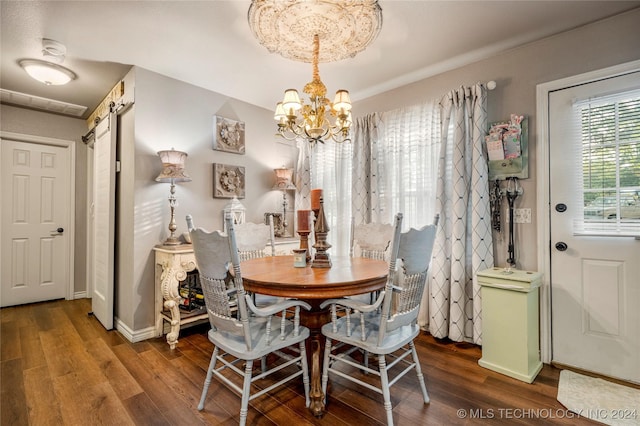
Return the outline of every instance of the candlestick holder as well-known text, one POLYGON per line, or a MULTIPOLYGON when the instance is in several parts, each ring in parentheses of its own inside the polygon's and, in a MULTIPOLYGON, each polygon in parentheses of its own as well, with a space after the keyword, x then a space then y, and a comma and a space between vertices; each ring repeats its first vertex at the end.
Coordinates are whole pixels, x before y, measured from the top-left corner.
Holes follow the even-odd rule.
POLYGON ((315 255, 312 262, 311 267, 316 268, 331 268, 332 264, 327 250, 332 247, 327 241, 327 236, 329 229, 325 219, 323 205, 323 199, 321 196, 320 201, 320 207, 317 214, 314 229, 316 238, 313 247, 315 250, 315 255))
POLYGON ((309 248, 308 241, 308 237, 310 233, 310 231, 297 231, 300 236, 300 244, 299 248, 301 249, 305 249, 306 251, 306 259, 307 263, 309 263, 311 259, 311 254, 309 248))
POLYGON ((312 246, 314 246, 316 241, 317 241, 317 237, 315 229, 315 223, 317 222, 319 211, 319 200, 318 202, 318 208, 314 209, 312 207, 313 216, 312 221, 313 219, 312 230, 312 234, 310 240, 312 246))

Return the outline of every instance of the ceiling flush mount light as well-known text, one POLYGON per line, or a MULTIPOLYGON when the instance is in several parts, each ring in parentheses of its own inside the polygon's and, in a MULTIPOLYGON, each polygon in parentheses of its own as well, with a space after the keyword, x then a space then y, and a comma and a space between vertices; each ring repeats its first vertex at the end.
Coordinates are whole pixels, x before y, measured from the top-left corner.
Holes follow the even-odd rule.
POLYGON ((60 65, 64 61, 66 53, 66 48, 62 43, 49 39, 42 39, 42 53, 45 60, 31 59, 26 59, 19 61, 19 65, 33 78, 47 85, 64 85, 76 78, 76 74, 72 71, 60 65))
POLYGON ((316 59, 320 62, 332 62, 354 56, 363 50, 377 37, 382 25, 382 12, 377 0, 310 0, 252 0, 248 13, 248 23, 254 35, 270 52, 279 54, 286 58, 303 62, 312 62, 315 56, 313 50, 309 48, 308 41, 317 34, 322 41, 322 50, 316 59))
POLYGON ((56 64, 41 60, 29 59, 19 61, 20 66, 33 78, 47 85, 64 85, 76 78, 76 74, 66 68, 56 64))
POLYGON ((274 118, 278 123, 278 134, 289 141, 301 137, 306 138, 313 145, 317 142, 324 143, 324 139, 330 138, 337 142, 349 142, 349 130, 352 123, 351 114, 351 104, 349 92, 343 89, 337 91, 333 104, 325 97, 327 89, 320 79, 318 66, 319 38, 316 34, 314 37, 313 80, 305 85, 303 91, 309 95, 310 104, 305 104, 301 101, 297 89, 286 89, 283 101, 278 103, 276 107, 274 118), (335 124, 331 125, 328 115, 335 117, 335 124))

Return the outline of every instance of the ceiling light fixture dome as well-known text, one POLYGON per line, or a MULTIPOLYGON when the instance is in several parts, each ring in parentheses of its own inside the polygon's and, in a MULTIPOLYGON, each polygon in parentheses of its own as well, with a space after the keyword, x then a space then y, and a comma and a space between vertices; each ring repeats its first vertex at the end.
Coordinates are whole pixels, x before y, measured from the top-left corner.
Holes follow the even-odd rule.
POLYGON ((41 82, 46 85, 62 85, 66 84, 77 77, 74 72, 60 65, 64 62, 66 53, 66 46, 59 42, 51 39, 44 38, 42 41, 42 51, 43 57, 47 60, 29 59, 24 59, 19 61, 19 65, 34 79, 41 82))
POLYGON ((313 1, 303 0, 252 0, 248 13, 249 26, 255 37, 272 53, 277 53, 286 58, 297 61, 310 63, 316 60, 321 63, 337 61, 354 56, 363 50, 375 40, 382 26, 382 10, 377 0, 317 0, 313 1), (322 49, 316 59, 313 50, 309 46, 309 42, 316 34, 322 42, 322 49))
POLYGON ((66 68, 56 64, 41 60, 31 59, 25 59, 20 61, 19 62, 20 66, 33 78, 47 85, 62 85, 66 84, 77 77, 74 72, 66 68))

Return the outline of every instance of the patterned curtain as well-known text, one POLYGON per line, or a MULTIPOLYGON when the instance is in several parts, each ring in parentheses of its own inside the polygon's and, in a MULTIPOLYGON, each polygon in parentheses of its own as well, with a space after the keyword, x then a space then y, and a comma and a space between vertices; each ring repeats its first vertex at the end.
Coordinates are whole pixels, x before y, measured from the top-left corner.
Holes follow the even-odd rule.
POLYGON ((372 222, 372 216, 377 216, 379 212, 377 201, 378 196, 377 181, 370 177, 377 175, 376 170, 378 166, 377 156, 373 154, 376 150, 372 148, 378 145, 378 128, 381 124, 379 114, 374 113, 356 119, 353 128, 353 158, 352 162, 353 178, 352 203, 352 212, 354 224, 368 223, 372 222))
POLYGON ((486 89, 480 83, 472 87, 464 87, 447 94, 440 102, 442 120, 441 135, 442 140, 439 163, 439 172, 436 209, 441 213, 431 266, 431 277, 429 293, 429 330, 432 335, 439 338, 448 337, 455 341, 469 341, 482 344, 481 325, 481 304, 480 289, 476 277, 476 272, 493 266, 493 248, 489 208, 488 170, 482 150, 482 143, 487 130, 486 89))

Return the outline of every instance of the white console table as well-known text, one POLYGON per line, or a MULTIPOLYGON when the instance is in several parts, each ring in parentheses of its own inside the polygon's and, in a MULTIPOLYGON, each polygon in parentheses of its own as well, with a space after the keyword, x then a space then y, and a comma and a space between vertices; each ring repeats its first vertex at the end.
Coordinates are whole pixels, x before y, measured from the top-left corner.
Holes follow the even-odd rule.
POLYGON ((166 337, 171 349, 175 348, 179 335, 180 327, 194 322, 208 319, 206 311, 202 313, 193 315, 182 312, 179 307, 183 299, 178 292, 179 282, 185 280, 188 272, 194 271, 196 267, 195 255, 191 243, 174 246, 167 246, 159 245, 154 247, 155 255, 155 290, 156 336, 162 336, 164 329, 164 320, 170 324, 170 329, 166 337))
MULTIPOLYGON (((166 336, 167 342, 171 349, 175 349, 178 339, 180 328, 183 326, 208 319, 206 311, 199 313, 188 313, 180 310, 180 306, 183 300, 178 291, 180 282, 186 279, 188 272, 194 271, 197 267, 192 244, 180 244, 182 245, 170 246, 158 245, 154 247, 155 255, 155 326, 156 336, 162 336, 164 332, 164 320, 169 323, 170 329, 166 336)), ((292 238, 285 239, 275 239, 276 255, 289 255, 291 251, 299 246, 299 240, 292 238)))

